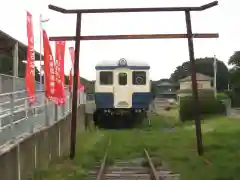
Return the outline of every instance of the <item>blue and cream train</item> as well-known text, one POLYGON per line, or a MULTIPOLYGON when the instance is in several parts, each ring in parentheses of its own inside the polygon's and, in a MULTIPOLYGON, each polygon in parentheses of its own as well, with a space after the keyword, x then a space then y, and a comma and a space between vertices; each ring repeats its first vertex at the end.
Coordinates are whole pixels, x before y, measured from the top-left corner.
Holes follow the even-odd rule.
POLYGON ((123 126, 128 127, 132 127, 137 122, 141 122, 146 116, 149 105, 151 98, 149 72, 150 67, 147 63, 135 62, 130 62, 123 58, 117 61, 104 61, 97 64, 95 68, 96 70, 95 95, 96 110, 94 114, 94 118, 98 125, 109 126, 115 125, 117 127, 123 126))

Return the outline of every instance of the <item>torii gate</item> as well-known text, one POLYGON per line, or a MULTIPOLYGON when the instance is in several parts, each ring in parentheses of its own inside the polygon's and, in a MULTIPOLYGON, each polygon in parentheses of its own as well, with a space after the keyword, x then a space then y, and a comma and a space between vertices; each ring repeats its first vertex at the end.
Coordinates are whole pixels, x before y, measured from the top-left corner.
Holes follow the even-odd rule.
POLYGON ((192 93, 195 101, 195 121, 197 144, 197 149, 199 156, 203 155, 203 149, 202 138, 200 117, 199 110, 199 104, 197 86, 196 75, 195 60, 194 53, 193 38, 217 38, 219 37, 218 33, 192 33, 191 17, 190 12, 193 11, 202 11, 213 7, 219 4, 217 0, 208 4, 203 5, 199 7, 169 7, 147 8, 131 8, 109 9, 73 9, 69 10, 52 5, 48 5, 49 9, 65 14, 77 14, 76 27, 76 36, 71 36, 49 37, 50 41, 75 41, 75 52, 74 75, 73 91, 72 104, 72 118, 71 122, 70 159, 74 159, 75 155, 76 133, 77 106, 77 92, 78 82, 77 73, 79 69, 79 64, 80 42, 82 40, 108 40, 131 39, 156 39, 179 38, 188 38, 189 57, 191 64, 192 93), (178 11, 185 12, 185 16, 186 24, 187 34, 145 34, 123 35, 110 35, 88 36, 81 36, 81 21, 83 13, 113 13, 136 12, 167 12, 174 12, 178 11))

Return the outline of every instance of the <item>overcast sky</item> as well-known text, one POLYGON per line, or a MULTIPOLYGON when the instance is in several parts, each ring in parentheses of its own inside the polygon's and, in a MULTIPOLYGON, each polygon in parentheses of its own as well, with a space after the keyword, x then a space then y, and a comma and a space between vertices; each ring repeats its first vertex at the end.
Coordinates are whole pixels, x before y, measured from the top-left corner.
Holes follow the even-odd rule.
MULTIPOLYGON (((26 29, 26 9, 33 15, 35 43, 35 49, 39 52, 39 41, 40 37, 39 26, 39 16, 41 12, 44 17, 51 19, 44 26, 49 36, 68 35, 75 35, 75 23, 76 19, 75 15, 63 15, 48 9, 48 4, 51 4, 66 8, 110 8, 133 7, 150 7, 173 6, 199 6, 211 2, 210 0, 180 0, 166 0, 144 0, 140 1, 120 0, 87 0, 83 1, 71 0, 8 0, 1 4, 0 19, 0 29, 19 40, 25 43, 27 42, 26 29)), ((123 57, 129 59, 143 61, 147 61, 151 67, 151 79, 156 80, 162 78, 168 78, 175 68, 183 62, 189 60, 188 53, 187 40, 167 39, 160 39, 156 40, 126 40, 104 41, 89 41, 81 43, 80 62, 80 75, 89 79, 95 79, 95 71, 94 66, 98 61, 106 59, 111 60, 117 60, 123 57)), ((202 12, 192 12, 192 18, 193 32, 198 33, 213 33, 217 32, 221 35, 219 39, 198 39, 194 41, 195 51, 195 57, 203 57, 215 55, 221 60, 227 63, 229 56, 235 51, 240 49, 240 28, 239 23, 240 11, 238 12, 240 1, 236 0, 219 0, 219 6, 202 12)), ((132 34, 135 33, 186 33, 185 25, 184 12, 170 13, 158 12, 160 13, 136 13, 114 14, 87 14, 83 15, 82 26, 82 35, 132 34)), ((75 44, 72 42, 67 42, 65 62, 65 73, 68 74, 71 66, 70 62, 68 47, 75 44)), ((52 44, 53 53, 55 51, 54 42, 52 44)))

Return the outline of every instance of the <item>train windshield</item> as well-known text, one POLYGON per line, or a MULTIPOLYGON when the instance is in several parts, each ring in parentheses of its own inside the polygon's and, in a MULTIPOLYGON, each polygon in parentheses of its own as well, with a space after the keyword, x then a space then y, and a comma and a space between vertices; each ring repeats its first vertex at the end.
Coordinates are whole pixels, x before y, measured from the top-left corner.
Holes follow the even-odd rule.
POLYGON ((125 73, 119 73, 118 78, 119 85, 127 85, 127 74, 125 73))
POLYGON ((146 85, 146 72, 144 71, 133 71, 132 76, 132 81, 133 85, 146 85))
POLYGON ((111 71, 101 71, 100 74, 100 85, 112 85, 113 83, 113 72, 111 71))

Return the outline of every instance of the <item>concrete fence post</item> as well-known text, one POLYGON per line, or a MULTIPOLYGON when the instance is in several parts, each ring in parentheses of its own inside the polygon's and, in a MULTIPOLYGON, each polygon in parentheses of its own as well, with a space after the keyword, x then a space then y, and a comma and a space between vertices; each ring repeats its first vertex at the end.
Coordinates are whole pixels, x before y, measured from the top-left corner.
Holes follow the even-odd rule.
POLYGON ((14 120, 14 113, 15 109, 14 104, 14 98, 13 94, 8 95, 10 96, 10 110, 11 114, 10 123, 11 133, 12 131, 10 139, 12 139, 12 141, 15 137, 14 124, 13 120, 14 122, 13 118, 14 120))
POLYGON ((27 99, 25 101, 25 118, 28 119, 28 113, 29 107, 27 99))
POLYGON ((18 175, 18 180, 21 180, 21 164, 20 151, 20 146, 18 143, 17 148, 17 172, 18 170, 17 175, 18 173, 17 177, 18 175))
POLYGON ((227 116, 230 116, 231 112, 231 101, 230 97, 227 101, 226 99, 227 104, 226 102, 226 112, 227 116))
POLYGON ((72 110, 72 95, 70 95, 69 98, 69 112, 73 111, 72 110))
MULTIPOLYGON (((59 117, 58 111, 60 110, 58 105, 55 104, 54 106, 55 108, 54 107, 55 111, 55 118, 54 116, 55 122, 57 122, 63 119, 64 117, 64 113, 63 109, 64 105, 62 105, 60 106, 61 110, 62 118, 61 116, 59 117)), ((57 137, 58 141, 58 155, 60 158, 61 154, 61 131, 59 123, 58 124, 58 139, 57 137)))
POLYGON ((59 123, 58 130, 58 155, 60 158, 61 154, 61 130, 60 125, 59 123))
POLYGON ((59 117, 58 116, 58 105, 54 104, 54 118, 55 122, 57 122, 59 117))
POLYGON ((37 166, 37 152, 38 154, 37 149, 37 143, 35 139, 34 146, 34 167, 36 170, 37 166))
POLYGON ((64 104, 62 105, 61 106, 61 115, 63 119, 65 116, 65 104, 64 104))
MULTIPOLYGON (((30 132, 32 135, 34 132, 34 123, 35 123, 33 119, 32 119, 30 123, 31 123, 31 127, 30 132)), ((33 113, 33 117, 35 118, 37 116, 35 111, 36 109, 31 105, 29 105, 31 109, 31 110, 33 113)))
POLYGON ((46 98, 44 98, 44 102, 45 116, 45 124, 47 128, 50 124, 49 116, 48 111, 48 99, 46 98))

